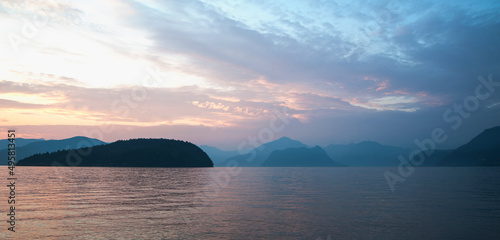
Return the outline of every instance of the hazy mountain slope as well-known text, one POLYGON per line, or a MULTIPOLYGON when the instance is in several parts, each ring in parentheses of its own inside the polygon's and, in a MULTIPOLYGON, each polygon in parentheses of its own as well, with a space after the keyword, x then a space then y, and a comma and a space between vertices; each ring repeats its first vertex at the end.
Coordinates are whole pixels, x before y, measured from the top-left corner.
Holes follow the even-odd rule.
POLYGON ((366 141, 355 144, 341 145, 330 145, 324 148, 328 155, 334 160, 339 163, 349 166, 398 166, 399 162, 398 157, 400 155, 407 157, 410 151, 409 149, 408 149, 385 145, 370 141, 366 141))
POLYGON ((221 166, 224 161, 230 157, 237 155, 239 153, 236 151, 224 151, 219 149, 215 147, 204 145, 200 145, 199 147, 210 157, 214 164, 214 166, 221 166))
POLYGON ((263 162, 267 159, 272 152, 278 150, 283 150, 289 148, 295 148, 306 147, 308 146, 299 141, 291 139, 287 137, 283 137, 276 140, 262 145, 252 150, 248 154, 238 155, 231 157, 222 163, 222 166, 225 166, 228 162, 233 161, 237 161, 240 166, 253 167, 257 167, 261 166, 263 162))
POLYGON ((453 151, 441 161, 436 164, 438 166, 500 166, 500 126, 490 128, 485 130, 466 144, 461 146, 453 151))
MULTIPOLYGON (((420 152, 425 155, 425 161, 419 166, 424 167, 435 166, 435 165, 449 155, 453 150, 453 149, 448 150, 436 149, 428 156, 426 155, 428 152, 429 151, 424 152, 420 152)), ((408 156, 404 156, 406 160, 408 157, 408 156)), ((418 160, 418 157, 415 158, 418 160)))
MULTIPOLYGON (((105 142, 95 139, 84 137, 73 137, 67 139, 57 140, 53 140, 39 141, 33 142, 22 147, 16 147, 16 160, 18 161, 25 158, 35 154, 42 153, 48 153, 58 151, 58 150, 73 149, 84 147, 106 144, 105 142)), ((8 164, 6 158, 0 158, 0 164, 4 165, 8 164)), ((7 149, 3 149, 5 150, 0 150, 0 156, 7 156, 7 149)))
MULTIPOLYGON (((16 147, 21 147, 34 142, 44 141, 46 140, 42 138, 40 139, 32 139, 16 138, 15 141, 16 147)), ((3 150, 8 148, 8 144, 10 143, 8 139, 1 139, 0 142, 0 150, 3 150)))
POLYGON ((344 166, 340 164, 333 161, 321 147, 318 146, 311 148, 302 147, 300 148, 290 148, 283 150, 279 150, 273 151, 267 159, 262 165, 264 167, 325 167, 344 166))

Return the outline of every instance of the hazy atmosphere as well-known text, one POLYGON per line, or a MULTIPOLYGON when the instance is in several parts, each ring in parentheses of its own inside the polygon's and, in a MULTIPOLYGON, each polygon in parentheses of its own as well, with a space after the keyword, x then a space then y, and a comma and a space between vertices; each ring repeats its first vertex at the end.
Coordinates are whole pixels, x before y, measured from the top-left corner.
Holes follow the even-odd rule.
POLYGON ((310 240, 353 239, 500 239, 500 1, 376 0, 51 0, 1 0, 0 5, 0 161, 5 185, 0 192, 3 209, 1 239, 285 239, 310 240))
POLYGON ((370 140, 397 146, 413 147, 413 140, 430 137, 433 129, 442 128, 450 138, 436 148, 453 148, 465 143, 484 129, 500 124, 500 13, 500 1, 375 1, 371 2, 327 1, 83 1, 61 1, 1 1, 0 6, 0 42, 0 125, 0 131, 15 128, 19 137, 54 139, 82 136, 98 138, 104 141, 142 137, 157 137, 181 139, 226 149, 234 149, 249 136, 256 136, 265 142, 284 136, 300 140, 307 144, 324 146, 333 143, 348 143, 370 140))

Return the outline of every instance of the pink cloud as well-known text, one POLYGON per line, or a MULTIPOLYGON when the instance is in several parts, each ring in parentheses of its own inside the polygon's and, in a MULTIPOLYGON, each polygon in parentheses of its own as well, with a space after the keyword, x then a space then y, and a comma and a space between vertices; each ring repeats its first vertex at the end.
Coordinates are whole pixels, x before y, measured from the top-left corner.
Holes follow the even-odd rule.
POLYGON ((374 91, 379 91, 385 89, 389 86, 389 81, 387 80, 386 80, 382 81, 383 82, 377 84, 378 88, 374 91))

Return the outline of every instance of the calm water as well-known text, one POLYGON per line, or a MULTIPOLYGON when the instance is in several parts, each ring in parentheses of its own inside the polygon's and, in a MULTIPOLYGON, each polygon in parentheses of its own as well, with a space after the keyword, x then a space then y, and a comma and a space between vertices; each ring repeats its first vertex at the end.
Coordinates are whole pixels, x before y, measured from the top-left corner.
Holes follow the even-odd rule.
MULTIPOLYGON (((217 187, 211 175, 224 173, 226 168, 202 169, 101 168, 17 167, 17 232, 12 234, 6 230, 7 224, 3 221, 5 230, 0 232, 0 239, 312 239, 500 239, 500 168, 419 168, 403 183, 397 185, 394 194, 390 191, 383 176, 385 168, 245 168, 239 174, 228 179, 221 177, 217 178, 221 187, 217 187)), ((1 196, 6 199, 7 191, 5 186, 1 196)), ((6 201, 1 201, 6 213, 6 201)))

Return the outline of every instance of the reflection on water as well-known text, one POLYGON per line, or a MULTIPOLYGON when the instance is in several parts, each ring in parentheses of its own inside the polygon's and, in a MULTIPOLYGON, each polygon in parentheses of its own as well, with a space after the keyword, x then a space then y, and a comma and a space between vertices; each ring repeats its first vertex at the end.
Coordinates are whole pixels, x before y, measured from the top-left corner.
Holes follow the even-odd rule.
MULTIPOLYGON (((391 193, 383 176, 384 168, 245 168, 236 176, 231 176, 224 188, 217 188, 211 176, 225 168, 90 168, 48 167, 18 167, 16 214, 18 219, 16 233, 0 232, 0 238, 23 239, 312 239, 327 239, 328 234, 333 239, 400 239, 445 238, 449 239, 500 238, 500 168, 418 168, 406 182, 398 185, 396 192, 391 193)), ((227 179, 219 179, 220 184, 225 184, 227 179)))
POLYGON ((180 222, 180 210, 193 208, 193 195, 202 188, 206 182, 204 169, 117 168, 63 168, 41 167, 20 167, 18 171, 19 178, 18 227, 18 234, 24 236, 28 239, 42 238, 50 236, 68 239, 72 237, 84 239, 109 239, 113 238, 140 239, 147 239, 144 234, 154 232, 156 236, 175 237, 175 235, 169 235, 169 231, 181 230, 184 223, 180 222))

